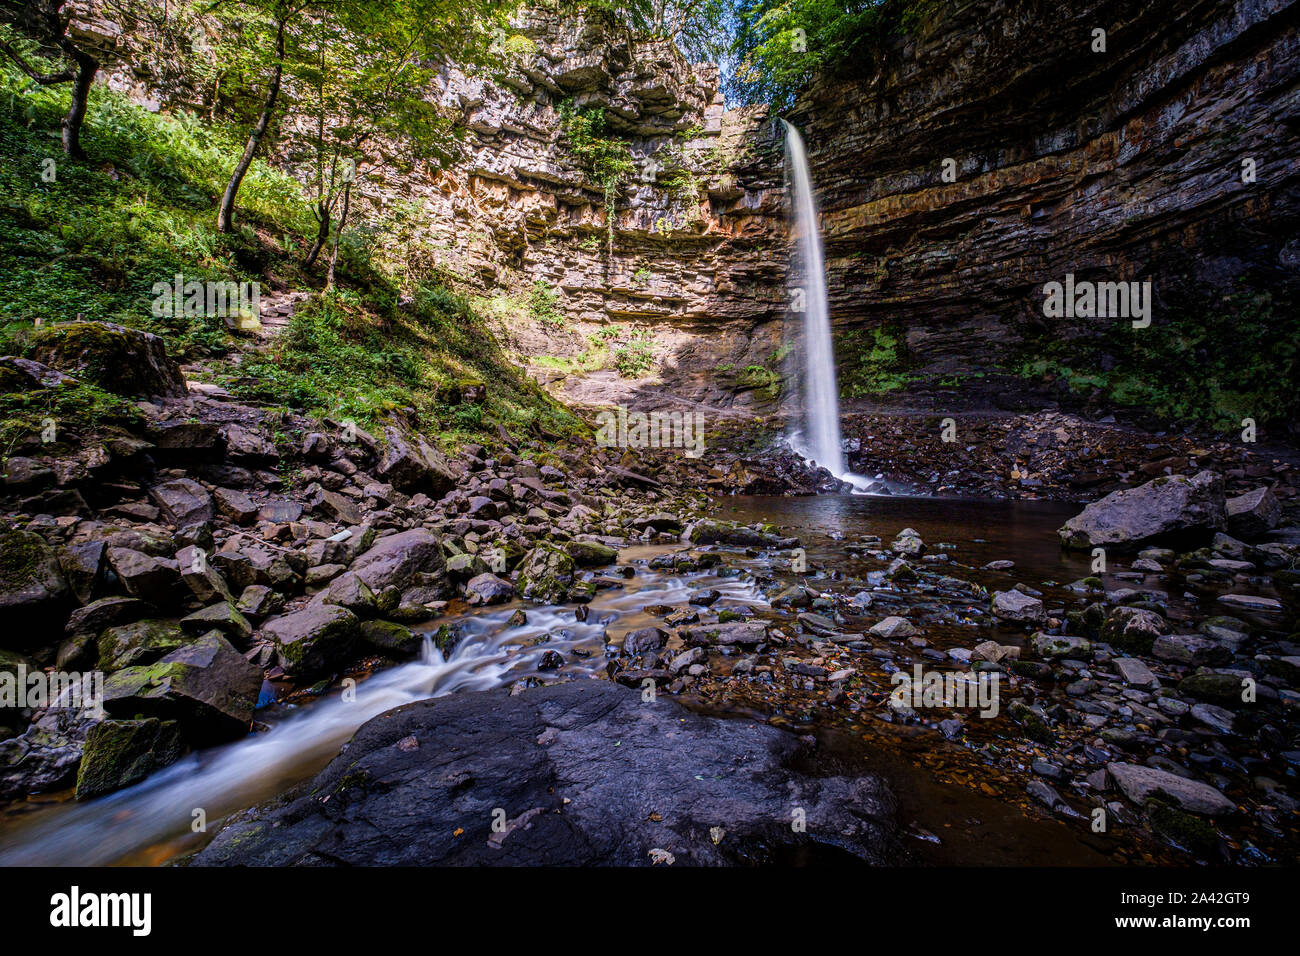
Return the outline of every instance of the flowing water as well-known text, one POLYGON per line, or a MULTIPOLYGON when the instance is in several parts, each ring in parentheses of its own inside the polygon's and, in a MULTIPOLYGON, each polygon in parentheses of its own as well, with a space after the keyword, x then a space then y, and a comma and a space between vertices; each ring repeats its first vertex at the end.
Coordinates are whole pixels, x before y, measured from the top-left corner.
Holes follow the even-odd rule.
MULTIPOLYGON (((602 592, 590 605, 586 622, 575 619, 574 607, 526 607, 527 624, 512 627, 507 622, 517 605, 468 614, 453 623, 462 637, 446 659, 428 641, 421 659, 382 671, 356 685, 355 700, 337 692, 304 706, 272 708, 258 712, 258 720, 270 728, 228 745, 197 752, 134 786, 85 802, 31 800, 0 815, 0 866, 138 864, 160 862, 203 843, 203 837, 192 832, 195 809, 204 811, 210 833, 224 816, 285 791, 321 769, 364 721, 402 704, 464 691, 478 691, 501 687, 537 672, 537 663, 547 650, 557 651, 568 663, 559 672, 590 678, 603 671, 605 639, 653 622, 641 610, 647 605, 685 603, 689 593, 686 580, 643 572, 621 589, 602 592)), ((716 583, 731 603, 759 603, 753 586, 733 579, 716 583)), ((636 559, 636 549, 624 550, 624 560, 636 559)))
MULTIPOLYGON (((202 846, 208 836, 190 831, 195 809, 205 811, 209 836, 227 815, 282 793, 319 772, 364 721, 393 707, 425 698, 505 686, 537 672, 537 663, 547 650, 559 651, 566 663, 559 673, 585 680, 603 675, 606 642, 619 643, 626 632, 658 622, 643 610, 651 604, 683 606, 696 587, 716 588, 723 595, 713 609, 747 605, 760 614, 771 613, 748 571, 770 571, 772 557, 733 550, 725 561, 733 570, 680 575, 651 571, 648 559, 679 545, 624 548, 619 557, 638 571, 621 589, 601 591, 588 607, 588 620, 578 621, 574 605, 538 607, 515 604, 469 612, 452 621, 462 638, 446 658, 429 644, 421 660, 390 667, 358 682, 353 700, 336 692, 300 706, 272 705, 256 715, 265 729, 233 743, 190 754, 176 764, 127 789, 84 802, 73 801, 68 793, 37 796, 0 810, 0 865, 158 864, 202 846), (512 627, 508 620, 516 607, 526 607, 527 624, 512 627)), ((718 504, 720 518, 773 521, 803 538, 809 557, 837 569, 847 565, 837 538, 862 532, 890 536, 909 524, 929 541, 955 541, 954 558, 976 568, 995 557, 1016 560, 1018 577, 1028 582, 1068 581, 1087 573, 1087 560, 1059 551, 1053 531, 1072 510, 1063 504, 821 495, 815 498, 731 497, 718 504)), ((987 799, 979 806, 951 787, 937 787, 915 758, 896 752, 886 759, 878 743, 854 738, 850 747, 873 747, 869 766, 888 775, 911 819, 930 829, 942 828, 953 813, 984 820, 984 830, 971 830, 970 838, 1006 840, 1007 862, 1047 862, 1086 853, 1064 830, 1031 825, 1011 807, 987 799)), ((949 840, 941 860, 954 861, 962 851, 949 840)), ((970 641, 970 632, 954 624, 951 640, 970 641)), ((854 766, 864 766, 862 754, 853 753, 854 766)), ((944 628, 930 632, 942 643, 944 628)))
POLYGON ((782 120, 785 131, 786 170, 796 242, 792 273, 799 275, 802 285, 792 290, 793 308, 803 307, 803 356, 804 430, 793 442, 796 452, 862 491, 870 486, 866 478, 848 472, 842 448, 836 370, 833 349, 818 208, 803 140, 796 128, 782 120), (802 294, 802 303, 797 302, 797 292, 802 294))

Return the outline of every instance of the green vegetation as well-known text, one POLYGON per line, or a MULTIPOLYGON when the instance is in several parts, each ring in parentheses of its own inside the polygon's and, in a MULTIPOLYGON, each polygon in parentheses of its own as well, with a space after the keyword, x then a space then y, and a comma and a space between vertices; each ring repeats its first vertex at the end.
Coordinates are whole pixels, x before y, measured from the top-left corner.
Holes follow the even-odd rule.
POLYGON ((628 142, 608 134, 607 122, 603 108, 590 108, 576 109, 570 101, 560 104, 561 127, 570 150, 577 159, 591 183, 602 192, 607 228, 607 240, 611 253, 613 247, 614 209, 621 188, 635 168, 628 142))
POLYGON ((644 375, 654 367, 653 342, 639 341, 628 341, 618 345, 612 352, 612 360, 616 369, 623 377, 638 377, 644 375))
MULTIPOLYGON (((216 317, 153 316, 153 284, 183 274, 187 279, 256 282, 301 289, 312 284, 300 261, 316 225, 298 182, 258 161, 252 162, 241 193, 242 219, 233 234, 219 234, 212 216, 214 197, 221 193, 223 160, 238 140, 234 129, 187 115, 172 117, 131 106, 120 94, 95 86, 85 122, 86 165, 58 159, 58 143, 49 136, 66 108, 67 91, 33 84, 14 69, 0 66, 0 189, 0 352, 19 355, 30 346, 38 318, 46 325, 82 317, 140 328, 163 336, 173 357, 209 366, 211 376, 241 396, 378 428, 395 409, 409 409, 418 425, 446 441, 494 435, 496 423, 532 437, 559 437, 583 426, 510 363, 479 317, 432 263, 394 256, 388 238, 401 224, 381 221, 358 229, 339 244, 336 288, 300 304, 291 324, 266 352, 251 349, 216 317), (484 382, 487 396, 481 405, 443 403, 436 397, 443 385, 471 380, 484 382), (56 156, 53 179, 42 178, 43 160, 56 156), (244 351, 238 365, 224 360, 244 351)), ((140 418, 134 405, 84 381, 74 386, 2 395, 3 447, 36 431, 45 417, 57 419, 60 429, 133 423, 140 418)))
POLYGON ((891 36, 912 33, 939 9, 938 0, 734 0, 735 33, 731 54, 736 66, 728 81, 728 97, 745 103, 768 102, 780 111, 788 108, 815 76, 864 69, 875 63, 875 51, 891 36))
MULTIPOLYGON (((93 163, 86 165, 60 160, 46 164, 57 152, 46 129, 59 126, 67 91, 33 84, 15 70, 0 68, 0 150, 7 157, 0 174, 0 302, 0 333, 32 326, 37 318, 57 322, 81 315, 142 328, 167 336, 170 348, 180 359, 225 351, 227 338, 219 320, 151 316, 152 285, 180 273, 197 280, 256 281, 274 256, 284 255, 261 237, 300 236, 310 220, 297 183, 288 176, 254 162, 243 188, 248 221, 232 235, 219 235, 211 222, 211 197, 221 191, 221 159, 234 146, 229 129, 204 125, 189 113, 174 118, 133 107, 121 95, 96 86, 85 123, 93 163), (53 180, 42 174, 52 168, 53 180)), ((291 263, 282 263, 286 279, 297 275, 291 263)))
POLYGON ((530 293, 528 303, 528 313, 534 319, 550 325, 562 325, 565 320, 565 316, 558 306, 558 295, 545 280, 537 280, 530 293))
POLYGON ((1090 337, 1067 340, 1045 333, 1030 339, 1014 372, 1027 377, 1060 379, 1075 394, 1088 395, 1097 390, 1104 399, 1122 405, 1142 407, 1164 422, 1237 430, 1245 417, 1262 424, 1294 421, 1300 412, 1300 399, 1293 385, 1300 377, 1300 326, 1291 307, 1275 302, 1272 292, 1254 289, 1247 284, 1229 295, 1210 295, 1184 283, 1172 282, 1164 294, 1164 307, 1156 311, 1150 327, 1136 330, 1126 320, 1111 321, 1090 337))
POLYGON ((853 398, 889 392, 905 387, 911 380, 901 330, 893 327, 880 327, 867 330, 855 329, 837 336, 836 351, 840 361, 839 384, 842 397, 853 398))

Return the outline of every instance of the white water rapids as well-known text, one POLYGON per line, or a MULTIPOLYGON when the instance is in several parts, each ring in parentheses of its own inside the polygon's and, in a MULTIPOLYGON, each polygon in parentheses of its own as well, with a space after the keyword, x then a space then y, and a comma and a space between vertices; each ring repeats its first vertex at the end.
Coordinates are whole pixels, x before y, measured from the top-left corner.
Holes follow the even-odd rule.
MULTIPOLYGON (((568 662, 562 671, 582 679, 604 670, 605 628, 651 604, 685 604, 689 589, 682 578, 667 579, 642 571, 622 590, 603 591, 590 603, 588 621, 575 621, 573 607, 526 607, 527 624, 513 628, 506 624, 516 605, 467 616, 456 623, 462 638, 446 660, 428 641, 422 659, 383 670, 357 684, 351 702, 337 691, 308 705, 257 714, 270 729, 217 748, 195 752, 135 785, 90 801, 38 804, 4 821, 0 834, 0 866, 68 865, 73 866, 160 862, 203 842, 191 829, 195 809, 203 810, 211 834, 226 816, 289 789, 320 770, 364 722, 392 708, 423 699, 504 686, 536 672, 537 663, 546 650, 558 651, 568 662), (573 653, 578 648, 591 654, 584 660, 573 653)), ((709 586, 718 589, 730 604, 755 604, 761 601, 751 583, 709 578, 709 586)))

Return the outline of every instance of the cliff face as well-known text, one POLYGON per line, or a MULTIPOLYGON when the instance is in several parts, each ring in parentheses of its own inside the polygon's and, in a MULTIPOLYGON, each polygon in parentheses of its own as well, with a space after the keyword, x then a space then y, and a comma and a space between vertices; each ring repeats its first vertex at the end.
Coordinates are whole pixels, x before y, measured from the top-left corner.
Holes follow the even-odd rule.
MULTIPOLYGON (((833 320, 839 331, 898 325, 918 371, 949 376, 1012 360, 1019 350, 1049 341, 1081 343, 1116 323, 1104 318, 1045 319, 1042 285, 1071 273, 1079 280, 1153 280, 1155 300, 1152 330, 1237 288, 1266 289, 1279 300, 1295 293, 1300 274, 1300 161, 1300 5, 1290 0, 1082 0, 1068 3, 1015 0, 949 0, 915 37, 884 54, 879 69, 866 79, 824 84, 802 100, 794 118, 804 131, 822 204, 833 320), (1094 28, 1105 29, 1106 52, 1093 51, 1094 28), (946 158, 955 160, 956 182, 943 181, 946 158), (1255 182, 1242 182, 1245 160, 1253 160, 1255 182)), ((1271 332, 1274 342, 1296 336, 1295 321, 1287 314, 1271 332)))
MULTIPOLYGON (((857 372, 881 359, 879 334, 887 334, 883 374, 908 373, 908 399, 924 404, 929 384, 1009 371, 1052 350, 1092 350, 1080 369, 1112 368, 1155 341, 1173 318, 1211 314, 1227 291, 1267 291, 1274 308, 1253 318, 1259 347, 1300 338, 1291 309, 1300 281, 1300 0, 942 0, 919 31, 845 78, 814 86, 789 117, 804 131, 822 211, 831 306, 844 393, 870 395, 857 372), (1081 281, 1152 280, 1152 327, 1121 339, 1127 320, 1043 316, 1043 286, 1071 274, 1081 281), (1105 30, 1105 52, 1094 50, 1097 28, 1105 30), (1247 159, 1255 179, 1242 181, 1247 159)), ((530 47, 516 52, 505 84, 450 69, 430 95, 468 128, 462 156, 447 169, 398 169, 379 154, 357 186, 361 217, 404 216, 418 274, 441 269, 483 298, 503 343, 570 401, 655 404, 684 399, 737 410, 770 407, 786 324, 788 244, 781 145, 763 108, 724 109, 716 66, 691 65, 671 44, 634 38, 598 15, 583 19, 536 11, 514 26, 530 47), (610 207, 574 148, 561 110, 598 107, 637 167, 610 207), (591 369, 621 347, 649 354, 652 368, 633 378, 591 369), (539 280, 556 295, 551 322, 528 315, 527 297, 539 280)), ((1137 375, 1161 373, 1171 364, 1158 353, 1137 375)))
MULTIPOLYGON (((1277 308, 1260 317, 1265 342, 1298 335, 1288 307, 1300 283, 1300 162, 1300 4, 1292 0, 1084 0, 1072 3, 947 0, 915 36, 892 47, 854 77, 821 84, 804 97, 790 118, 804 130, 820 201, 842 384, 851 395, 860 365, 879 360, 877 330, 896 338, 913 399, 924 403, 927 384, 1014 370, 1028 357, 1092 352, 1076 366, 1118 366, 1185 317, 1211 313, 1227 292, 1267 290, 1277 308), (1071 273, 1080 281, 1152 280, 1154 327, 1122 339, 1128 321, 1105 317, 1045 318, 1042 287, 1071 273), (1105 51, 1095 50, 1097 28, 1105 30, 1105 51), (1242 181, 1246 160, 1253 166, 1253 182, 1242 181)), ((690 67, 673 47, 622 37, 601 21, 559 24, 542 19, 521 27, 538 45, 507 90, 452 75, 444 103, 460 108, 474 134, 468 160, 434 182, 430 223, 478 282, 519 288, 541 278, 559 289, 572 334, 505 323, 501 332, 521 354, 578 354, 601 324, 630 322, 652 336, 657 364, 638 400, 666 393, 723 406, 763 406, 765 369, 777 372, 785 325, 787 246, 781 146, 761 110, 724 111, 713 67, 690 67), (691 167, 698 189, 687 194, 634 178, 615 206, 612 250, 606 240, 603 202, 567 148, 557 103, 601 106, 638 161, 672 148, 691 167)), ((630 383, 610 373, 571 377, 563 387, 569 398, 618 401, 630 383)))
MULTIPOLYGON (((785 267, 783 185, 777 145, 760 135, 766 117, 762 109, 724 110, 717 67, 691 64, 668 42, 634 39, 602 19, 536 17, 516 26, 537 48, 516 58, 511 80, 504 86, 456 72, 449 74, 439 103, 458 114, 470 132, 463 157, 449 169, 410 186, 423 207, 418 226, 444 267, 490 296, 513 292, 517 300, 540 280, 557 293, 556 311, 564 318, 552 326, 505 311, 497 330, 509 347, 528 359, 574 359, 605 342, 608 352, 634 332, 650 349, 655 367, 638 382, 658 387, 657 392, 744 406, 750 393, 716 370, 719 363, 739 368, 766 362, 778 344, 785 267), (609 135, 627 144, 635 168, 609 208, 565 133, 562 109, 603 109, 609 135)), ((560 385, 571 400, 619 401, 634 381, 606 371, 591 378, 579 375, 560 385)), ((370 199, 382 207, 389 184, 381 182, 370 199)), ((558 377, 539 365, 540 378, 558 377)))

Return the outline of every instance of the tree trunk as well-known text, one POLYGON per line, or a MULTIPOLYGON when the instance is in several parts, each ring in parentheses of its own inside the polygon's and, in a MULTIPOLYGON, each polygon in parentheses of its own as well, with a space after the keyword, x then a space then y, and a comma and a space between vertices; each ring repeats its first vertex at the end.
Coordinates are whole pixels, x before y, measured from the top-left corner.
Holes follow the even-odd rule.
POLYGON ((278 99, 283 74, 285 21, 282 17, 277 23, 275 66, 263 110, 256 125, 250 134, 240 159, 235 168, 223 194, 218 215, 218 233, 230 233, 233 228, 233 214, 235 199, 243 179, 251 165, 257 150, 270 124, 278 99))
POLYGON ((331 208, 326 202, 320 201, 316 215, 319 224, 317 234, 304 262, 304 269, 309 270, 313 267, 319 254, 323 249, 329 237, 331 216, 331 208))
POLYGON ((326 285, 327 291, 334 287, 340 239, 349 213, 351 182, 345 184, 343 199, 343 204, 337 230, 334 237, 326 285))
POLYGON ((62 122, 62 143, 64 152, 69 158, 77 160, 84 159, 85 154, 80 142, 80 132, 87 112, 88 100, 95 76, 99 68, 99 62, 93 57, 77 49, 72 55, 77 67, 77 72, 73 83, 71 101, 69 110, 62 122))

